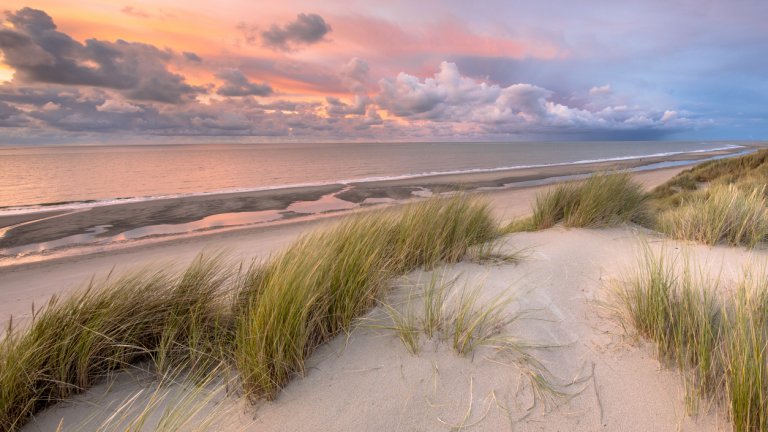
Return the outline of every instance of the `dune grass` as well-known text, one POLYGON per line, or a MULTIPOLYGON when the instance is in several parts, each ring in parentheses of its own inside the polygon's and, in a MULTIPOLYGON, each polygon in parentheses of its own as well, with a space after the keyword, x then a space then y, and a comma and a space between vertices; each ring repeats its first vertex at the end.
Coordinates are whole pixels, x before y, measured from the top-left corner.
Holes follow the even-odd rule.
POLYGON ((763 149, 747 155, 705 162, 682 172, 663 184, 655 188, 650 194, 650 198, 659 203, 662 208, 677 207, 692 193, 700 189, 701 185, 716 185, 714 184, 745 186, 750 189, 757 183, 765 184, 768 179, 768 149, 763 149))
POLYGON ((405 206, 400 211, 376 211, 349 217, 332 228, 305 236, 269 260, 242 269, 217 257, 197 259, 182 272, 146 268, 123 276, 91 281, 83 290, 66 298, 54 298, 34 315, 29 323, 20 328, 11 324, 0 341, 0 430, 17 430, 30 416, 99 382, 119 370, 147 363, 160 379, 182 367, 189 377, 205 377, 208 370, 235 369, 245 396, 271 398, 296 373, 303 373, 304 361, 318 346, 341 332, 349 331, 355 319, 376 305, 390 278, 421 266, 429 268, 441 263, 462 260, 471 246, 493 239, 500 232, 485 203, 461 194, 445 199, 433 199, 405 206))
POLYGON ((460 260, 472 245, 489 240, 497 235, 498 230, 486 204, 462 195, 450 199, 429 201, 408 206, 398 213, 384 212, 355 217, 330 230, 306 236, 264 266, 253 270, 259 275, 252 278, 240 299, 244 305, 236 324, 236 360, 247 394, 259 397, 273 397, 294 373, 303 373, 304 360, 315 348, 340 332, 348 330, 354 319, 372 307, 384 289, 389 278, 421 266, 429 268, 440 262, 454 262, 460 260))
POLYGON ((768 325, 768 275, 763 271, 757 273, 747 270, 732 287, 724 287, 718 277, 711 277, 702 269, 696 269, 686 260, 680 263, 665 251, 656 254, 647 248, 637 269, 617 291, 624 318, 639 334, 655 343, 662 360, 680 368, 685 378, 688 406, 694 411, 700 399, 725 400, 735 431, 759 431, 768 429, 768 325))
POLYGON ((0 430, 15 430, 32 414, 91 386, 113 371, 144 361, 155 361, 159 374, 181 363, 188 363, 195 368, 210 366, 218 351, 220 314, 224 305, 219 302, 218 291, 229 277, 218 259, 200 259, 195 260, 182 274, 174 276, 165 271, 148 269, 99 282, 92 281, 84 291, 64 299, 55 297, 43 308, 35 313, 31 324, 23 330, 13 328, 12 323, 0 343, 0 430))
POLYGON ((712 245, 719 244, 738 245, 752 247, 768 239, 768 158, 768 148, 744 156, 707 162, 682 172, 667 182, 654 189, 649 195, 649 203, 658 217, 653 227, 676 239, 685 239, 712 245))
POLYGON ((604 227, 633 222, 664 233, 673 238, 695 241, 711 245, 720 244, 754 247, 768 238, 768 148, 745 156, 707 162, 685 171, 646 194, 641 185, 632 179, 629 173, 595 174, 584 181, 559 184, 538 195, 532 209, 532 216, 513 221, 504 228, 504 232, 534 231, 548 228, 560 223, 568 227, 604 227))
POLYGON ((658 229, 674 238, 691 240, 711 245, 722 243, 732 245, 743 245, 752 247, 768 238, 768 202, 765 196, 765 187, 764 183, 748 192, 734 185, 716 185, 692 194, 678 207, 662 212, 659 217, 658 229))
POLYGON ((546 229, 560 222, 569 227, 606 227, 628 222, 645 222, 647 218, 646 198, 642 186, 630 177, 630 173, 611 173, 607 174, 596 174, 581 182, 559 184, 537 196, 533 209, 533 215, 529 218, 512 222, 507 228, 508 232, 546 229))

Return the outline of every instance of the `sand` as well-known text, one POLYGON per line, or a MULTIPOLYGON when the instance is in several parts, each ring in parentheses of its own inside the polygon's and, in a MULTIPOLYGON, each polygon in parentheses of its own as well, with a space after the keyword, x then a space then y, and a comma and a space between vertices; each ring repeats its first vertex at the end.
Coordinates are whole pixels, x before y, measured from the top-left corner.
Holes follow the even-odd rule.
MULTIPOLYGON (((197 415, 218 412, 213 430, 294 431, 300 430, 371 431, 389 430, 642 431, 703 431, 730 430, 723 406, 704 407, 698 415, 687 415, 681 377, 658 362, 652 349, 626 333, 606 306, 614 281, 623 277, 646 240, 654 248, 687 253, 694 260, 730 279, 749 261, 766 263, 767 251, 748 252, 739 248, 694 246, 667 240, 635 226, 596 230, 555 228, 540 232, 511 234, 499 240, 504 252, 526 251, 522 262, 502 265, 462 262, 433 270, 444 280, 458 278, 454 290, 467 286, 480 287, 486 300, 504 292, 515 296, 505 311, 509 316, 525 310, 528 317, 503 328, 503 334, 545 347, 528 351, 549 370, 549 380, 564 396, 536 398, 528 376, 530 366, 492 348, 481 347, 468 356, 457 355, 447 343, 421 338, 421 353, 412 356, 392 331, 377 327, 389 323, 381 309, 375 309, 347 336, 340 336, 316 351, 308 360, 305 376, 295 378, 274 401, 252 405, 233 397, 215 397, 217 408, 204 404, 197 415)), ((100 255, 89 255, 0 269, 1 319, 25 314, 33 301, 38 305, 54 294, 70 291, 91 275, 123 270, 138 265, 171 262, 181 266, 202 250, 228 249, 233 259, 264 258, 304 233, 336 220, 336 216, 257 229, 243 229, 131 248, 100 255)), ((25 432, 54 430, 61 422, 65 430, 89 430, 111 415, 128 399, 140 406, 152 395, 149 377, 134 373, 121 373, 114 382, 99 385, 85 393, 41 413, 24 428, 25 432)), ((508 220, 528 213, 531 201, 543 187, 484 192, 500 220, 508 220)), ((429 272, 416 271, 392 282, 392 299, 402 299, 430 278, 429 272)), ((665 181, 682 168, 634 174, 649 188, 665 181)), ((157 415, 172 402, 159 405, 157 415)))
MULTIPOLYGON (((697 415, 686 414, 682 381, 677 373, 661 366, 650 347, 627 335, 606 306, 614 281, 623 277, 634 261, 643 243, 684 254, 715 272, 723 262, 723 280, 734 277, 743 264, 768 260, 766 251, 749 252, 739 248, 694 246, 667 240, 634 226, 596 230, 555 228, 540 232, 511 234, 501 239, 504 252, 528 251, 520 263, 497 265, 462 262, 433 270, 446 280, 457 277, 456 290, 466 285, 481 287, 485 300, 503 292, 516 296, 506 309, 508 315, 527 310, 528 316, 503 329, 504 334, 547 347, 528 351, 550 371, 550 379, 565 396, 536 398, 527 375, 530 369, 515 363, 513 358, 483 346, 468 356, 457 355, 448 344, 422 337, 420 354, 412 356, 392 331, 375 327, 388 322, 380 309, 375 309, 347 336, 339 336, 309 357, 305 376, 295 378, 275 400, 252 406, 232 398, 226 399, 214 430, 279 431, 315 430, 354 431, 406 430, 441 431, 455 430, 576 431, 705 431, 730 430, 723 406, 704 406, 697 415)), ((140 394, 142 384, 125 373, 110 387, 103 385, 38 415, 24 431, 50 430, 63 421, 66 430, 80 430, 88 419, 98 422, 109 416, 122 401, 140 394)), ((431 277, 429 272, 417 271, 393 281, 393 297, 400 298, 431 277)))

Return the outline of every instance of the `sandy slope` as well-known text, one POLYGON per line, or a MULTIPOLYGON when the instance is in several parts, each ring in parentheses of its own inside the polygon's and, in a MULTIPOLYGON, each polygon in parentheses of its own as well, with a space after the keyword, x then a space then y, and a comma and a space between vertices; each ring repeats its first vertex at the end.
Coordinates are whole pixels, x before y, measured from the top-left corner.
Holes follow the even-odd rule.
MULTIPOLYGON (((530 351, 547 367, 569 397, 540 400, 536 404, 525 368, 513 363, 512 358, 489 348, 480 348, 471 356, 456 355, 447 344, 423 339, 419 355, 411 355, 391 330, 376 328, 376 323, 387 323, 381 310, 376 309, 347 337, 341 336, 320 349, 308 360, 306 376, 294 379, 273 402, 266 402, 255 408, 236 403, 218 426, 219 430, 287 431, 309 430, 366 431, 397 430, 441 430, 590 431, 699 431, 730 430, 721 408, 714 407, 692 417, 685 413, 681 380, 675 372, 662 368, 650 348, 627 337, 601 301, 606 300, 613 280, 622 276, 635 260, 644 240, 654 248, 685 253, 701 265, 730 279, 748 262, 766 263, 768 253, 762 251, 750 253, 738 248, 692 246, 663 240, 633 227, 593 230, 556 228, 541 232, 509 235, 503 239, 504 251, 527 250, 527 257, 519 264, 485 265, 464 262, 435 270, 444 278, 460 277, 456 287, 481 285, 486 300, 502 292, 515 293, 515 301, 508 306, 508 314, 529 310, 529 318, 517 321, 503 330, 507 334, 550 347, 530 351)), ((109 410, 96 409, 140 389, 124 378, 117 391, 105 393, 105 385, 39 416, 26 430, 49 430, 64 417, 64 425, 79 426, 86 416, 108 416, 109 410)), ((430 276, 424 272, 416 272, 392 282, 400 298, 430 276)))

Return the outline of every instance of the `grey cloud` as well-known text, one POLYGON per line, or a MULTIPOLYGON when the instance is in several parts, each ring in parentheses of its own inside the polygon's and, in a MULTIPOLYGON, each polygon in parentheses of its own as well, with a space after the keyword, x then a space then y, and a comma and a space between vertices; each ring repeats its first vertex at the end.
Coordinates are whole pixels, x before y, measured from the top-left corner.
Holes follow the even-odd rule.
POLYGON ((110 135, 130 133, 135 136, 190 137, 220 136, 227 137, 250 137, 323 136, 333 139, 366 134, 365 129, 380 121, 372 111, 367 117, 329 119, 318 115, 320 107, 319 103, 305 103, 280 100, 264 104, 253 98, 248 97, 213 100, 209 104, 191 103, 161 110, 151 103, 133 103, 120 99, 116 92, 102 89, 73 91, 61 86, 49 86, 45 88, 16 87, 0 84, 0 127, 4 127, 1 136, 7 141, 21 130, 25 139, 38 136, 42 142, 52 136, 64 137, 103 136, 106 140, 110 135))
POLYGON ((343 67, 340 74, 344 85, 348 87, 351 92, 356 93, 361 93, 365 92, 365 86, 368 81, 370 68, 368 63, 366 60, 354 57, 343 67))
POLYGON ((216 77, 224 81, 224 84, 216 91, 219 95, 231 97, 252 96, 267 96, 273 93, 273 89, 266 83, 257 84, 250 82, 248 78, 238 69, 225 69, 216 74, 216 77))
POLYGON ((29 8, 25 8, 15 12, 5 14, 14 27, 0 26, 0 48, 8 65, 16 70, 15 80, 30 83, 46 83, 102 87, 119 90, 128 98, 169 103, 179 103, 190 100, 205 89, 186 84, 184 76, 168 71, 166 64, 173 58, 173 53, 147 44, 126 42, 122 40, 111 42, 89 39, 83 44, 58 31, 51 17, 42 11, 29 8))
MULTIPOLYGON (((351 103, 346 103, 335 97, 326 97, 327 104, 326 111, 329 116, 363 115, 369 112, 369 104, 372 102, 366 90, 366 85, 369 79, 369 66, 368 62, 362 59, 355 57, 342 67, 339 75, 343 84, 348 90, 354 94, 351 103)), ((370 117, 367 125, 376 124, 380 124, 374 117, 370 117)))
POLYGON ((241 31, 245 42, 252 45, 256 44, 259 38, 258 26, 250 25, 244 22, 237 23, 236 29, 241 31))
POLYGON ((296 20, 283 26, 273 25, 266 31, 261 32, 262 44, 273 49, 287 51, 295 48, 301 45, 307 45, 319 42, 332 30, 331 26, 318 14, 304 14, 302 13, 298 15, 296 20))
POLYGON ((326 110, 328 114, 332 116, 359 115, 365 114, 367 106, 370 100, 365 96, 355 95, 351 104, 348 104, 335 97, 327 97, 326 100, 327 104, 326 110))
POLYGON ((194 62, 202 62, 203 60, 200 56, 193 52, 184 51, 182 54, 186 60, 194 62))
POLYGON ((22 111, 11 105, 7 103, 0 101, 0 127, 19 127, 25 125, 28 121, 24 115, 22 111))

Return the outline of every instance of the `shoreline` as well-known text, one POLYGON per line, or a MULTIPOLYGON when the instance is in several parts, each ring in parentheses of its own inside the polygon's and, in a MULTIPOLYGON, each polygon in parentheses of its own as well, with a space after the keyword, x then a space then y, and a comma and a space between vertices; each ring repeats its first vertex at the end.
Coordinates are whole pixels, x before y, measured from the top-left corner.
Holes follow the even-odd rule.
POLYGON ((615 170, 637 170, 643 167, 667 163, 685 163, 679 168, 685 168, 707 159, 730 156, 755 149, 749 145, 734 149, 680 154, 670 156, 633 159, 462 174, 444 174, 406 179, 384 180, 361 183, 341 184, 194 196, 108 205, 64 212, 48 211, 32 214, 25 218, 20 215, 0 216, 0 256, 0 269, 38 261, 48 261, 62 257, 101 253, 153 243, 162 243, 186 237, 213 235, 231 231, 294 223, 344 214, 378 204, 397 204, 422 196, 462 190, 482 192, 492 190, 522 189, 573 179, 596 172, 615 170))
POLYGON ((354 179, 342 179, 329 181, 256 187, 252 188, 238 188, 227 190, 148 196, 120 197, 17 205, 0 206, 0 228, 8 225, 3 223, 3 218, 20 217, 30 214, 38 214, 51 212, 67 212, 77 209, 88 209, 97 207, 165 200, 264 192, 289 190, 336 185, 373 185, 381 183, 418 182, 422 179, 437 179, 451 177, 465 177, 477 175, 493 175, 497 173, 517 172, 523 170, 548 169, 558 169, 570 167, 620 163, 631 163, 635 161, 660 160, 668 161, 686 159, 702 159, 698 155, 726 154, 748 149, 760 148, 762 144, 750 142, 751 143, 729 144, 722 147, 685 151, 668 152, 644 155, 635 155, 601 159, 502 167, 490 168, 473 168, 460 170, 439 172, 428 172, 354 179))

